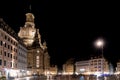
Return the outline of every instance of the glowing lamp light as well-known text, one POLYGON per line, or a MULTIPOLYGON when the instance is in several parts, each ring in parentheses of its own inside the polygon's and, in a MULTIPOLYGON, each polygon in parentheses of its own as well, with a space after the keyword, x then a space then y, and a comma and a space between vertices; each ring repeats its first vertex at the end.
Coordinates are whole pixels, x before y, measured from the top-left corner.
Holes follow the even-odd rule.
POLYGON ((80 69, 81 72, 84 72, 86 70, 84 69, 80 69))
POLYGON ((93 75, 97 75, 97 77, 101 77, 99 76, 103 75, 97 72, 93 75))
POLYGON ((104 46, 105 43, 103 39, 99 39, 95 42, 95 46, 99 48, 104 46))

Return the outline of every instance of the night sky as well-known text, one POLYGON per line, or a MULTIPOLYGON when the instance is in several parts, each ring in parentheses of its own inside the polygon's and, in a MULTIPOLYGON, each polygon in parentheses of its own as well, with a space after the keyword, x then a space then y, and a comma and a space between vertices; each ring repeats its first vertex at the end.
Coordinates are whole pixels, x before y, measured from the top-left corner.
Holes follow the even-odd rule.
POLYGON ((106 42, 104 48, 104 55, 107 60, 115 65, 115 64, 120 58, 120 51, 119 47, 120 43, 120 28, 119 30, 120 24, 120 13, 117 4, 114 4, 114 2, 83 2, 67 0, 15 0, 14 2, 10 0, 1 0, 0 3, 0 17, 2 17, 7 24, 14 29, 17 34, 21 26, 24 26, 25 20, 25 15, 27 12, 31 12, 35 15, 35 20, 36 28, 39 28, 42 39, 42 41, 46 40, 48 48, 48 51, 51 57, 51 64, 56 64, 60 66, 64 63, 70 58, 74 58, 76 62, 76 60, 83 60, 88 59, 93 55, 100 55, 100 50, 96 49, 94 45, 93 44, 96 39, 100 37, 104 38, 106 42), (31 11, 29 10, 29 6, 31 3, 31 11))

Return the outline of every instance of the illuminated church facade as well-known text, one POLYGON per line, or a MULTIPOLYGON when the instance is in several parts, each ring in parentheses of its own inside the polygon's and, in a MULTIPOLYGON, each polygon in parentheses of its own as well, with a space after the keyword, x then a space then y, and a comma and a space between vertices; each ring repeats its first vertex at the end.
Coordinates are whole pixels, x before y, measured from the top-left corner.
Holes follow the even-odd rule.
POLYGON ((28 71, 31 71, 29 72, 27 73, 29 74, 47 74, 48 70, 49 72, 50 64, 50 57, 47 50, 46 42, 43 42, 42 44, 41 40, 41 36, 39 32, 39 31, 40 30, 35 28, 34 18, 35 18, 33 14, 31 13, 27 13, 26 16, 26 21, 24 26, 22 27, 20 27, 20 32, 19 30, 18 35, 23 41, 23 42, 26 46, 28 50, 27 55, 27 67, 28 71))

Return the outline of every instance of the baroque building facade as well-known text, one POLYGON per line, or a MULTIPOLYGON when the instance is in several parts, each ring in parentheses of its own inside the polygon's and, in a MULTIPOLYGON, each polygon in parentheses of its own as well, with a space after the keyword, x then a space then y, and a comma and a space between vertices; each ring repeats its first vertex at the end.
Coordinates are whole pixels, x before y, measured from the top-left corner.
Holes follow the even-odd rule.
POLYGON ((74 59, 73 58, 69 58, 71 59, 67 60, 65 64, 63 64, 63 74, 66 75, 70 75, 74 74, 74 59))
POLYGON ((115 73, 118 74, 120 74, 120 61, 119 61, 115 64, 117 64, 115 73))
POLYGON ((31 13, 27 13, 26 16, 26 21, 24 27, 20 27, 20 32, 19 30, 18 36, 22 39, 28 50, 27 55, 27 68, 29 72, 30 70, 30 74, 44 74, 48 72, 50 67, 50 57, 47 50, 46 42, 43 42, 42 44, 41 40, 41 36, 39 32, 39 31, 40 30, 35 28, 34 18, 35 18, 33 14, 31 13))
POLYGON ((95 58, 92 57, 91 59, 83 61, 78 61, 75 63, 76 69, 76 74, 84 74, 89 75, 90 74, 97 75, 100 74, 98 75, 106 74, 110 74, 108 61, 103 57, 104 58, 99 57, 95 57, 95 58))
MULTIPOLYGON (((7 77, 6 78, 10 77, 14 77, 21 76, 20 73, 21 75, 21 71, 25 71, 26 69, 27 63, 27 51, 26 47, 22 42, 22 41, 17 35, 13 29, 4 22, 2 18, 0 18, 0 77, 3 76, 7 77), (18 55, 21 54, 23 55, 18 55)), ((23 72, 25 73, 27 72, 23 72)))

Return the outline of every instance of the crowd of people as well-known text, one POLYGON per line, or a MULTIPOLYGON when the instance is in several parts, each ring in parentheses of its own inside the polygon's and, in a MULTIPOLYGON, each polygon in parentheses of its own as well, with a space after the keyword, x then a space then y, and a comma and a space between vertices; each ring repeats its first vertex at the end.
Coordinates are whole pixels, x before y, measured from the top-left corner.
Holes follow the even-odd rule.
POLYGON ((102 76, 98 76, 100 77, 93 75, 58 75, 53 77, 54 79, 53 80, 120 80, 120 75, 112 75, 102 76), (105 79, 103 79, 103 78, 104 78, 105 79))

